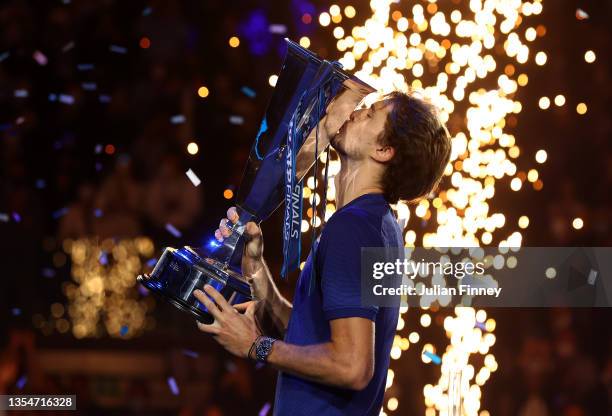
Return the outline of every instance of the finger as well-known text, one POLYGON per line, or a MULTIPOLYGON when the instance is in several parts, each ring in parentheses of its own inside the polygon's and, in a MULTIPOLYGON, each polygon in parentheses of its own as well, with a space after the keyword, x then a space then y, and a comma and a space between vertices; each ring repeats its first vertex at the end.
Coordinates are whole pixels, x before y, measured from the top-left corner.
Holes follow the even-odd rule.
POLYGON ((228 311, 232 310, 231 306, 229 304, 226 300, 215 288, 210 285, 206 284, 204 287, 204 291, 210 296, 212 297, 215 302, 219 307, 222 311, 228 311))
POLYGON ((220 242, 224 241, 223 240, 223 237, 220 230, 218 228, 216 231, 215 229, 215 234, 214 234, 216 239, 220 242))
POLYGON ((230 207, 227 211, 227 218, 234 224, 236 224, 238 222, 239 218, 239 216, 237 212, 236 207, 230 207))
POLYGON ((222 313, 220 309, 215 304, 205 293, 199 290, 195 290, 193 293, 196 298, 203 304, 211 315, 217 320, 221 317, 222 313))
POLYGON ((219 229, 223 237, 228 237, 231 235, 231 231, 227 226, 227 221, 229 221, 225 218, 224 218, 220 221, 219 228, 219 229))
POLYGON ((233 306, 236 310, 240 312, 244 312, 248 310, 249 306, 255 302, 253 301, 249 301, 242 303, 233 305, 233 306))
POLYGON ((220 333, 220 328, 213 323, 214 324, 204 324, 200 322, 197 322, 198 329, 203 332, 216 335, 220 333))

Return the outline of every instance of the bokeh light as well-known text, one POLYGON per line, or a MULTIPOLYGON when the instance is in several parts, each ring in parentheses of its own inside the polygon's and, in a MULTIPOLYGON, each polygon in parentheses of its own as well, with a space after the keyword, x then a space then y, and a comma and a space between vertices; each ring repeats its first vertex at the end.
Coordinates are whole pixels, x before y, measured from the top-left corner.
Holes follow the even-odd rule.
POLYGON ((201 98, 205 98, 208 97, 209 93, 209 89, 205 86, 202 86, 198 88, 198 94, 201 98))
POLYGON ((238 37, 234 36, 231 36, 228 42, 230 46, 230 47, 235 48, 239 46, 240 45, 240 41, 238 37))
POLYGON ((198 153, 199 149, 199 148, 198 144, 194 142, 190 142, 187 146, 187 152, 191 155, 195 155, 198 153))

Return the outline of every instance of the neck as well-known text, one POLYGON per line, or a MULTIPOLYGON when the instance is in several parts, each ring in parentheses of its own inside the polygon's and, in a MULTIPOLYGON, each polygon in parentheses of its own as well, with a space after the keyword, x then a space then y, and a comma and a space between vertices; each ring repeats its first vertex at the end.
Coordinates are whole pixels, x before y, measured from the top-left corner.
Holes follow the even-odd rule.
POLYGON ((339 173, 334 177, 334 181, 336 192, 336 209, 339 209, 360 196, 371 193, 383 193, 383 189, 380 183, 382 176, 382 167, 372 161, 366 160, 357 161, 348 159, 346 157, 340 156, 341 167, 339 173))

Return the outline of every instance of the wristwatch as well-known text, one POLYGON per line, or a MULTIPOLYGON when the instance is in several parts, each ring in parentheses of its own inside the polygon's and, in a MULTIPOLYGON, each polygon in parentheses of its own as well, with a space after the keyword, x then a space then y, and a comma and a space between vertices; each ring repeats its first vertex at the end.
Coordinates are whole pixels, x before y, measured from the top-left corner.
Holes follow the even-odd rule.
POLYGON ((272 346, 276 339, 269 337, 265 336, 261 336, 254 342, 256 343, 255 348, 255 357, 257 361, 263 363, 267 362, 268 355, 271 353, 272 346))

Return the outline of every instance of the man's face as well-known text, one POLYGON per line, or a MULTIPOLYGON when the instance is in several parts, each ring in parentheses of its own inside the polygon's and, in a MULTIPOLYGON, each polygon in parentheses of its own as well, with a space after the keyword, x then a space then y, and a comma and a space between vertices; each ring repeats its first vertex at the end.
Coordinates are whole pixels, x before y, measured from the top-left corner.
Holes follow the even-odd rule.
POLYGON ((387 117, 393 105, 390 99, 375 102, 370 107, 353 111, 349 118, 342 126, 330 142, 334 149, 341 154, 356 159, 360 159, 366 157, 379 145, 378 141, 382 134, 386 123, 387 117))

